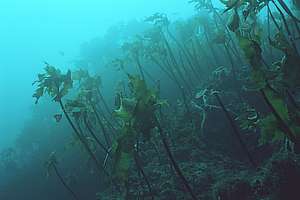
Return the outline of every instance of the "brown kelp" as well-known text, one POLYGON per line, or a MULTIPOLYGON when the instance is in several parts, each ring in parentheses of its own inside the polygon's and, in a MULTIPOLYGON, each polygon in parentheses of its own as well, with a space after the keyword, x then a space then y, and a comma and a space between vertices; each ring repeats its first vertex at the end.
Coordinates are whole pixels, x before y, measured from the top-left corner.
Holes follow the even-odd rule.
MULTIPOLYGON (((286 168, 296 166, 300 146, 299 79, 300 75, 299 38, 299 22, 297 12, 293 9, 299 9, 299 5, 294 1, 295 8, 281 0, 221 0, 222 8, 210 0, 190 0, 196 10, 195 16, 173 22, 165 13, 156 13, 146 18, 141 24, 147 26, 143 31, 121 42, 115 56, 107 59, 105 66, 112 66, 110 73, 120 78, 120 82, 115 84, 103 83, 96 65, 94 75, 82 66, 76 70, 70 70, 64 74, 59 69, 47 64, 44 73, 38 75, 37 89, 34 95, 37 103, 45 93, 61 106, 62 114, 56 114, 56 122, 63 123, 63 114, 75 134, 75 138, 79 141, 98 170, 102 182, 110 187, 99 188, 99 199, 176 199, 265 199, 273 196, 267 188, 267 175, 261 177, 260 172, 264 172, 265 168, 277 169, 271 157, 275 155, 285 156, 288 161, 277 164, 286 168), (111 96, 106 96, 103 88, 115 96, 115 107, 111 106, 111 96), (116 90, 110 86, 115 85, 116 90), (233 137, 227 137, 232 133, 233 137), (250 167, 246 161, 254 167, 250 167)), ((279 173, 281 179, 286 177, 276 170, 269 173, 279 173)), ((92 62, 87 55, 87 62, 92 62)))

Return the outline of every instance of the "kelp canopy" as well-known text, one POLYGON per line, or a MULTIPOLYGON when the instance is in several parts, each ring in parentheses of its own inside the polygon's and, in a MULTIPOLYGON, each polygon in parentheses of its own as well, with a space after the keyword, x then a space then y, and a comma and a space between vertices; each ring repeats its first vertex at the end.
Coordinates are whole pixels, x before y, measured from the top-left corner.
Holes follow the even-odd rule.
MULTIPOLYGON (((300 184, 299 154, 300 150, 300 63, 299 47, 300 33, 299 1, 267 0, 220 0, 222 7, 210 0, 190 0, 196 11, 194 15, 185 20, 171 21, 165 13, 156 13, 140 22, 142 29, 139 34, 124 38, 114 38, 121 43, 117 48, 108 50, 114 55, 99 52, 85 51, 85 55, 74 65, 81 65, 65 72, 47 63, 43 71, 34 83, 36 90, 33 96, 38 104, 43 96, 49 96, 59 107, 59 113, 53 113, 56 122, 68 127, 72 137, 71 146, 78 146, 90 165, 84 167, 87 173, 91 172, 101 181, 90 185, 97 184, 97 199, 214 199, 218 200, 275 199, 295 200, 300 198, 300 192, 293 186, 300 184), (111 77, 120 79, 118 83, 103 81, 104 75, 99 72, 104 68, 108 69, 111 77), (94 73, 89 72, 87 68, 93 68, 94 73)), ((73 188, 64 177, 64 163, 59 161, 61 156, 73 148, 65 148, 65 151, 52 153, 47 163, 47 171, 57 177, 71 197, 78 199, 85 199, 78 187, 73 188)), ((12 162, 10 153, 5 162, 12 162)), ((77 160, 73 166, 82 165, 77 160)))

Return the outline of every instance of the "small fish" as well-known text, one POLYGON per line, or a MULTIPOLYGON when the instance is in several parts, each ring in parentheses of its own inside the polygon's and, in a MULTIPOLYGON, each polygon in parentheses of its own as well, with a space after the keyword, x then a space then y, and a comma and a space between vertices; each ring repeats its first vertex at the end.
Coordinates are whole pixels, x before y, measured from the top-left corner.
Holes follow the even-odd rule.
POLYGON ((55 114, 54 117, 57 123, 61 121, 62 117, 62 114, 55 114))

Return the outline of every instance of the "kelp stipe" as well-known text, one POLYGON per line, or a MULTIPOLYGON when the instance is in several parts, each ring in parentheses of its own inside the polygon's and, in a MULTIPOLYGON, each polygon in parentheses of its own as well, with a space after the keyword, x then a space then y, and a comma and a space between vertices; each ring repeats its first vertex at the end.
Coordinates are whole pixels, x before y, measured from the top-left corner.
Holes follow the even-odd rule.
POLYGON ((216 98, 222 109, 226 116, 226 117, 230 123, 231 128, 232 127, 235 137, 238 141, 242 149, 247 157, 249 161, 252 166, 252 167, 256 168, 257 166, 257 165, 255 161, 249 151, 245 143, 242 138, 237 126, 234 121, 233 119, 230 115, 224 104, 221 99, 218 93, 217 92, 213 92, 215 93, 213 94, 216 98))
POLYGON ((67 183, 61 174, 57 166, 58 162, 57 160, 56 153, 54 152, 52 152, 49 157, 46 163, 47 172, 47 176, 50 176, 52 170, 55 173, 59 180, 66 189, 72 196, 75 200, 80 200, 80 199, 70 186, 67 183))
POLYGON ((85 149, 94 162, 100 176, 100 178, 103 171, 108 175, 105 169, 102 168, 102 166, 97 159, 94 154, 86 140, 86 138, 82 135, 80 133, 73 122, 62 101, 62 98, 67 95, 69 91, 73 86, 73 81, 71 75, 71 71, 69 70, 66 75, 62 74, 60 70, 46 63, 45 72, 44 74, 39 74, 38 80, 33 83, 39 85, 33 97, 37 98, 36 99, 36 103, 38 103, 38 100, 43 96, 45 92, 54 99, 53 101, 57 102, 60 106, 68 122, 75 133, 77 138, 78 138, 85 149))

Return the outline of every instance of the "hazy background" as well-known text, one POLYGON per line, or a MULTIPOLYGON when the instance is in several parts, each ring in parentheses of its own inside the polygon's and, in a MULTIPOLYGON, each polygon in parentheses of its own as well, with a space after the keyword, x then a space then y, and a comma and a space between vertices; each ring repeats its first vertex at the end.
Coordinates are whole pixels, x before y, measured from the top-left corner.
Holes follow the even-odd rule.
POLYGON ((131 19, 141 19, 156 12, 162 12, 166 13, 171 17, 189 16, 194 13, 192 5, 188 4, 188 0, 96 0, 24 0, 26 1, 14 0, 8 1, 1 1, 0 6, 0 111, 0 149, 11 144, 15 136, 20 133, 25 120, 31 115, 31 107, 34 106, 34 101, 31 96, 33 92, 33 88, 31 84, 35 78, 37 73, 40 72, 43 66, 43 61, 62 67, 69 67, 70 63, 79 53, 79 48, 81 44, 105 33, 108 27, 120 21, 127 21, 131 19), (61 52, 65 52, 63 57, 61 52))

